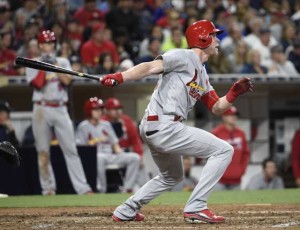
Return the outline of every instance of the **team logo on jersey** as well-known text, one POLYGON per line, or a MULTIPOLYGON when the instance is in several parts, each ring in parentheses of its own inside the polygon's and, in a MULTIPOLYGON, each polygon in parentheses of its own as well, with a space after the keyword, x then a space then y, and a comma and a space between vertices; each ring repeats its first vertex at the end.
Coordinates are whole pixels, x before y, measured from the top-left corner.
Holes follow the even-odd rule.
POLYGON ((200 95, 199 91, 205 91, 205 89, 196 82, 198 76, 198 72, 196 68, 195 71, 195 73, 193 79, 185 85, 190 87, 189 94, 192 97, 197 100, 199 100, 201 97, 201 93, 200 95))

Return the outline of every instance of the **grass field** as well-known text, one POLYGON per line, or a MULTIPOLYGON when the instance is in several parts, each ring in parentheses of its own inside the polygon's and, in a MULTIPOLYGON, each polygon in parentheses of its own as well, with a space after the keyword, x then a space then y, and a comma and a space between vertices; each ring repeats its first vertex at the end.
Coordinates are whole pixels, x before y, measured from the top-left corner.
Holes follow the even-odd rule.
POLYGON ((139 222, 113 222, 111 217, 113 210, 130 196, 129 194, 110 194, 76 195, 36 196, 13 196, 0 199, 0 229, 10 230, 43 229, 103 229, 108 230, 117 229, 152 230, 163 229, 167 230, 214 229, 262 229, 279 228, 284 229, 288 228, 295 229, 300 229, 300 189, 288 189, 284 190, 244 191, 236 191, 214 192, 210 198, 207 206, 219 215, 223 215, 227 220, 223 223, 212 225, 201 223, 192 225, 185 222, 182 214, 184 206, 190 194, 189 192, 169 192, 165 193, 154 200, 150 204, 143 207, 141 211, 145 216, 145 221, 139 222))
MULTIPOLYGON (((97 194, 93 195, 67 195, 45 196, 13 196, 6 198, 0 199, 0 208, 9 208, 20 207, 24 208, 35 207, 75 207, 90 206, 90 207, 116 206, 120 204, 130 196, 127 194, 97 194)), ((209 204, 220 204, 224 205, 229 204, 300 204, 300 189, 286 189, 284 190, 272 190, 250 191, 234 191, 214 192, 209 200, 209 204)), ((189 192, 166 192, 151 202, 150 205, 184 205, 190 194, 189 192)))

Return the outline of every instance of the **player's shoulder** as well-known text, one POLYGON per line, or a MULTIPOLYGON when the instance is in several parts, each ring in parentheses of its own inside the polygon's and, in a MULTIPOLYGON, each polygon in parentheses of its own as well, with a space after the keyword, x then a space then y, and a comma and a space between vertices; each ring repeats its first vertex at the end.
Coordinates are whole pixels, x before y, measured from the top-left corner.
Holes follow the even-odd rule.
POLYGON ((62 64, 69 63, 69 59, 68 59, 64 57, 58 57, 56 58, 58 63, 58 64, 62 64))
POLYGON ((188 56, 188 55, 191 50, 187 49, 177 48, 176 49, 172 49, 164 53, 164 55, 178 55, 178 57, 183 57, 188 56))
POLYGON ((110 122, 105 120, 101 120, 100 123, 101 126, 111 128, 112 126, 110 122))
POLYGON ((77 129, 84 129, 85 127, 89 127, 90 126, 90 122, 88 120, 84 120, 82 121, 78 124, 77 129))

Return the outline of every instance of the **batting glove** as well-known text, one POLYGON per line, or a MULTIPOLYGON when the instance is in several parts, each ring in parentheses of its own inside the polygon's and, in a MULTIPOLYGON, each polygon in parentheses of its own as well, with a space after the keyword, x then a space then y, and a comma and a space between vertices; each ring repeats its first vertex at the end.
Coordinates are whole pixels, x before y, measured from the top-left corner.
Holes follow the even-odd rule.
POLYGON ((109 87, 113 87, 117 85, 122 84, 124 81, 122 74, 123 73, 117 72, 119 73, 109 74, 103 77, 100 81, 102 85, 109 87))
POLYGON ((253 91, 253 86, 251 81, 250 78, 242 78, 234 83, 231 87, 229 91, 226 95, 226 98, 229 103, 233 103, 237 97, 249 91, 253 91))

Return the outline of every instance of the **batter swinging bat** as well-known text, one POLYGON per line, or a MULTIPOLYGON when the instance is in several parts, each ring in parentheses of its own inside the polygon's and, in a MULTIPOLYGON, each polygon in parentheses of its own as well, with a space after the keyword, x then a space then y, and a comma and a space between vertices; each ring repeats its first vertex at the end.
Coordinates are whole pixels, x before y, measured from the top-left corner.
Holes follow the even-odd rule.
POLYGON ((99 81, 101 78, 96 76, 85 73, 81 73, 76 71, 71 70, 51 64, 40 61, 30 59, 22 57, 17 57, 15 60, 15 64, 18 65, 35 69, 53 72, 65 74, 68 74, 80 77, 91 79, 99 81))

